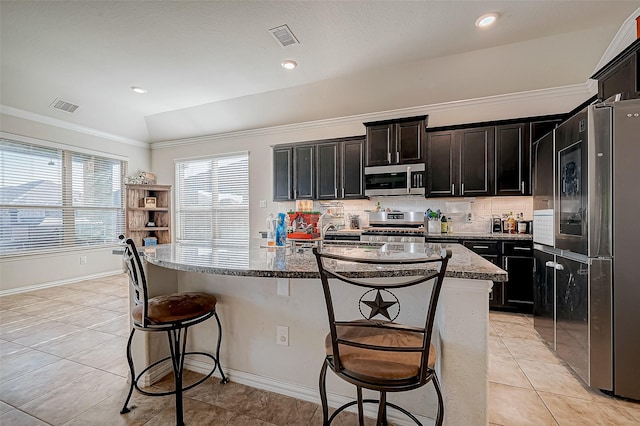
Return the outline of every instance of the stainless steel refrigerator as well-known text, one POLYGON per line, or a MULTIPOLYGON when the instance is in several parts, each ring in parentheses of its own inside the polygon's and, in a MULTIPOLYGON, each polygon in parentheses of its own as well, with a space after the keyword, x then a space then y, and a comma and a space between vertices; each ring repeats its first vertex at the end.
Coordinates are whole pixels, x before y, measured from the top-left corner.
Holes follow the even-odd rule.
POLYGON ((640 400, 640 247, 640 98, 605 102, 593 105, 578 113, 533 144, 534 242, 534 326, 541 336, 590 386, 624 397, 640 400))

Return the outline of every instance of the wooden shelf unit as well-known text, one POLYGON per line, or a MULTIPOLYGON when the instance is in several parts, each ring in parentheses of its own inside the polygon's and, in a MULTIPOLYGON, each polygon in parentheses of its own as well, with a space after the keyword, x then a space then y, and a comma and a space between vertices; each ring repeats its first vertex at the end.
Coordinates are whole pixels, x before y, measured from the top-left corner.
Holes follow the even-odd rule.
POLYGON ((144 238, 149 237, 157 237, 157 244, 165 244, 171 242, 171 185, 156 185, 134 184, 126 184, 126 198, 127 202, 126 215, 126 236, 132 238, 138 247, 142 247, 144 238), (156 197, 156 207, 141 207, 147 197, 156 197), (150 222, 154 222, 156 226, 151 228, 146 225, 150 222))

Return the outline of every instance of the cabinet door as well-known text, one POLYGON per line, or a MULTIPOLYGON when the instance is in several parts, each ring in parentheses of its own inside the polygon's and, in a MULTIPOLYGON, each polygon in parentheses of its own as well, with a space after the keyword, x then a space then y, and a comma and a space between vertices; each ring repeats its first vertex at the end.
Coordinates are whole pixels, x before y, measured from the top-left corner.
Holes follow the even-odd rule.
POLYGON ((341 196, 346 199, 353 198, 364 198, 364 139, 343 142, 342 169, 342 192, 341 196))
POLYGON ((469 196, 488 195, 492 195, 493 177, 493 168, 495 127, 491 127, 464 129, 457 131, 459 142, 460 193, 455 195, 469 196))
POLYGON ((377 125, 367 126, 366 133, 366 165, 369 166, 388 165, 395 162, 395 150, 393 136, 394 124, 386 124, 384 125, 377 125))
POLYGON ((419 163, 424 161, 424 148, 423 144, 424 120, 396 124, 396 153, 392 153, 392 162, 403 164, 419 163))
POLYGON ((523 310, 527 313, 532 313, 533 307, 533 268, 534 260, 532 257, 512 256, 503 256, 503 268, 507 271, 509 278, 504 287, 505 299, 506 304, 523 310))
POLYGON ((297 146, 293 148, 294 154, 293 156, 294 160, 293 176, 294 190, 293 199, 313 199, 314 197, 315 174, 314 169, 314 159, 315 145, 311 145, 307 146, 297 146))
POLYGON ((442 131, 438 132, 429 133, 427 139, 427 183, 426 192, 428 197, 457 195, 454 192, 454 166, 453 162, 455 145, 455 131, 442 131))
POLYGON ((274 176, 273 181, 273 201, 284 201, 293 199, 292 170, 292 148, 273 149, 273 172, 274 176))
POLYGON ((496 195, 531 195, 529 172, 529 140, 526 124, 514 124, 512 125, 496 126, 495 158, 496 172, 496 195))
POLYGON ((317 145, 317 199, 335 199, 340 197, 341 188, 339 188, 340 150, 342 144, 336 143, 322 143, 317 145))
POLYGON ((640 78, 637 61, 637 53, 622 62, 610 71, 598 79, 598 97, 604 100, 616 94, 621 93, 634 92, 638 90, 637 84, 640 83, 640 78))

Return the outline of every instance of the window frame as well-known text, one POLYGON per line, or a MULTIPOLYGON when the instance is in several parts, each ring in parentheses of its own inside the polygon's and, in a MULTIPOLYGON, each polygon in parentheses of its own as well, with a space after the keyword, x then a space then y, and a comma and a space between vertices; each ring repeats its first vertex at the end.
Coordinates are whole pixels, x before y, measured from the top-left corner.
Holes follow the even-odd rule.
MULTIPOLYGON (((174 159, 175 175, 174 195, 175 199, 174 223, 175 241, 181 243, 215 242, 219 244, 235 243, 244 245, 249 243, 250 210, 249 193, 249 151, 244 151, 234 152, 195 157, 174 159), (184 187, 183 182, 186 178, 180 168, 190 163, 202 166, 206 163, 213 163, 209 170, 210 176, 206 179, 198 182, 211 187, 211 204, 205 204, 184 206, 188 189, 184 187), (228 178, 220 179, 216 172, 216 166, 219 161, 230 160, 236 158, 246 164, 243 170, 242 182, 235 182, 230 186, 247 184, 242 194, 232 193, 225 198, 232 200, 241 194, 242 199, 237 205, 233 203, 229 204, 221 202, 220 193, 213 190, 216 185, 220 188, 220 182, 228 182, 228 178), (198 228, 199 234, 208 233, 205 238, 195 238, 191 235, 185 235, 186 217, 189 213, 193 217, 198 214, 209 223, 198 228), (238 230, 245 230, 239 233, 238 230)), ((206 193, 202 187, 195 189, 206 193)), ((194 193, 192 187, 191 197, 194 193)))
MULTIPOLYGON (((43 204, 33 203, 15 204, 8 200, 0 200, 0 212, 10 218, 12 210, 17 214, 30 211, 37 212, 43 211, 46 218, 46 211, 54 212, 53 217, 60 217, 59 230, 52 231, 60 235, 55 242, 47 242, 48 234, 37 234, 35 238, 25 238, 21 244, 8 239, 7 249, 0 249, 0 259, 25 256, 33 256, 54 253, 75 251, 89 248, 93 249, 117 245, 117 232, 124 233, 125 227, 125 183, 128 165, 127 157, 112 154, 4 132, 0 132, 0 138, 4 142, 23 146, 27 149, 56 151, 59 155, 54 160, 60 162, 60 169, 55 171, 59 178, 60 194, 57 193, 43 204), (110 174, 97 175, 89 182, 94 183, 106 176, 111 178, 108 183, 102 182, 111 186, 118 184, 119 189, 112 191, 111 195, 118 193, 117 205, 109 205, 104 201, 110 198, 102 193, 91 198, 89 202, 85 200, 73 200, 74 185, 85 185, 85 170, 80 174, 82 178, 78 181, 78 173, 74 169, 78 159, 87 156, 99 166, 119 161, 119 170, 115 178, 110 174), (87 228, 92 232, 102 233, 102 238, 83 238, 82 223, 80 219, 89 217, 96 212, 114 216, 111 221, 97 226, 89 221, 87 228), (113 236, 104 232, 114 227, 116 231, 113 236), (60 202, 52 204, 54 200, 60 202)), ((13 172, 0 172, 0 179, 22 181, 34 176, 40 169, 29 169, 24 174, 13 172)), ((12 221, 0 223, 1 233, 11 233, 12 221)))

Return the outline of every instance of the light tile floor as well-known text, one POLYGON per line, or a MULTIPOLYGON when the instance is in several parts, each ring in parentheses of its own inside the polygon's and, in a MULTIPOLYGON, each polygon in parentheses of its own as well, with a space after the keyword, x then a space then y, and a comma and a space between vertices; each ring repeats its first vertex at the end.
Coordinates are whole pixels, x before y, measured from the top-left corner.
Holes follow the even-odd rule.
MULTIPOLYGON (((146 397, 134 392, 131 404, 136 406, 129 414, 120 415, 119 410, 128 389, 125 350, 128 333, 128 283, 125 274, 25 293, 0 297, 0 425, 59 425, 76 426, 99 425, 171 425, 175 422, 173 397, 146 397)), ((489 346, 489 409, 491 425, 640 425, 640 404, 611 398, 589 389, 543 344, 534 330, 531 316, 491 312, 489 346)), ((192 425, 261 426, 278 425, 321 425, 321 412, 316 404, 230 382, 223 386, 212 379, 185 394, 185 421, 192 425)), ((356 424, 355 416, 344 412, 334 424, 339 426, 356 424)), ((161 389, 171 385, 169 379, 153 385, 161 389)))

